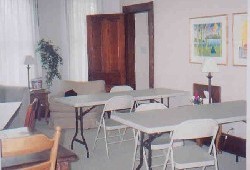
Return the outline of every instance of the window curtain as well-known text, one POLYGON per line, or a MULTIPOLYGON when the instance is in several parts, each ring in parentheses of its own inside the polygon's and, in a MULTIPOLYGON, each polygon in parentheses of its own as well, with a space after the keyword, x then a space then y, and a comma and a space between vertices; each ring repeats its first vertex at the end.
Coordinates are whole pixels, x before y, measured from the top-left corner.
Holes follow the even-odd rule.
POLYGON ((71 80, 80 81, 84 81, 88 80, 88 67, 87 46, 87 30, 86 15, 95 14, 97 13, 98 9, 98 0, 66 0, 66 5, 67 23, 69 35, 69 54, 70 52, 69 61, 69 79, 71 80))
MULTIPOLYGON (((27 69, 24 64, 25 56, 30 55, 35 56, 35 45, 38 32, 36 31, 37 25, 36 15, 36 11, 37 0, 0 0, 0 84, 18 85, 22 85, 27 86, 27 69)), ((38 74, 36 65, 32 65, 30 71, 30 76, 31 78, 38 74)))

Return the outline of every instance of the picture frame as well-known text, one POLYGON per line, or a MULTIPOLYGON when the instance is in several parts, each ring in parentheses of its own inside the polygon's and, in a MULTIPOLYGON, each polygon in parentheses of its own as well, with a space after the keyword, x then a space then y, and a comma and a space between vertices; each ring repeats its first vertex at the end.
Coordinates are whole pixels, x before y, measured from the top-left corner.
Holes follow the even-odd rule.
POLYGON ((246 66, 247 64, 247 29, 248 25, 247 18, 247 13, 234 13, 232 17, 233 22, 232 29, 232 37, 233 61, 233 65, 236 66, 246 66))
POLYGON ((227 25, 228 19, 227 15, 218 15, 214 16, 208 16, 204 17, 190 18, 190 60, 189 58, 190 63, 203 63, 206 58, 212 58, 216 60, 216 64, 227 65, 227 25))

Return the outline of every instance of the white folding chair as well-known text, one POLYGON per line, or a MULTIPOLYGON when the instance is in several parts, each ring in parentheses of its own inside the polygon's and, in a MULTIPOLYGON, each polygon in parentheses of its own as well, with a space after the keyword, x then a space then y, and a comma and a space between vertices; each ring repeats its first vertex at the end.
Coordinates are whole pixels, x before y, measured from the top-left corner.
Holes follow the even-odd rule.
POLYGON ((202 169, 204 170, 206 166, 215 166, 215 169, 218 170, 216 148, 214 143, 218 129, 218 124, 215 120, 209 119, 193 119, 195 120, 190 120, 183 122, 177 126, 173 133, 170 144, 172 144, 168 151, 166 160, 164 165, 164 169, 166 169, 167 163, 170 159, 172 167, 172 170, 176 169, 183 169, 199 167, 203 167, 202 169), (173 142, 176 140, 195 139, 204 137, 212 137, 211 143, 208 149, 202 148, 195 144, 191 145, 185 145, 178 147, 173 147, 173 142))
MULTIPOLYGON (((158 155, 153 157, 153 158, 160 157, 164 156, 165 157, 167 153, 164 151, 170 147, 170 133, 165 133, 158 137, 152 141, 151 145, 151 149, 152 151, 157 150, 161 150, 163 151, 163 155, 158 155)), ((142 104, 137 107, 135 111, 137 112, 150 110, 159 109, 167 109, 167 108, 164 104, 160 103, 149 103, 147 104, 142 104)), ((135 146, 133 158, 133 162, 132 169, 134 169, 135 165, 137 150, 140 144, 139 140, 140 136, 139 137, 140 133, 139 130, 136 134, 135 141, 135 146)), ((145 148, 143 148, 143 157, 145 161, 146 167, 149 170, 147 161, 145 148)), ((154 165, 151 167, 157 167, 165 165, 163 163, 158 165, 154 165)))
POLYGON ((123 85, 119 86, 113 86, 110 91, 110 93, 117 92, 128 91, 132 91, 133 89, 133 88, 127 85, 123 85))
POLYGON ((134 104, 134 100, 132 96, 126 95, 122 96, 116 96, 109 99, 106 103, 103 110, 99 124, 96 137, 95 140, 93 149, 94 151, 97 140, 102 139, 106 140, 105 141, 106 146, 106 150, 108 158, 109 158, 109 150, 108 145, 116 143, 120 143, 125 140, 123 140, 123 136, 127 127, 127 126, 108 118, 105 118, 105 114, 106 112, 110 112, 111 114, 117 111, 123 110, 128 108, 130 113, 132 109, 134 104), (117 129, 119 133, 120 134, 111 136, 106 132, 113 131, 117 129), (121 139, 118 141, 114 141, 112 142, 107 139, 110 138, 115 138, 119 137, 121 139), (104 132, 104 137, 98 137, 100 132, 100 129, 103 128, 104 132), (124 129, 124 131, 122 134, 121 130, 124 129))

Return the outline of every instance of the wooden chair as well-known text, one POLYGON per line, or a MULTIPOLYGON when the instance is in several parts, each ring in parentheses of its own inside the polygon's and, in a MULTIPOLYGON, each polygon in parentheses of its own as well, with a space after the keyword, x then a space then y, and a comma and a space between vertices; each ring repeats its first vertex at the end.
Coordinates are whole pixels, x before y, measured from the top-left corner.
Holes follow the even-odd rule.
POLYGON ((25 120, 24 127, 28 127, 29 129, 29 130, 33 131, 34 130, 35 122, 35 114, 37 110, 38 106, 38 100, 36 97, 31 104, 29 104, 27 111, 25 120))
MULTIPOLYGON (((220 103, 221 101, 221 87, 219 86, 211 86, 211 94, 212 102, 215 103, 220 103)), ((206 85, 194 83, 193 86, 193 95, 195 95, 195 93, 199 93, 198 94, 201 98, 205 98, 204 91, 208 91, 208 85, 206 85)))
POLYGON ((56 130, 52 139, 50 139, 46 136, 42 134, 37 134, 29 136, 23 137, 11 138, 3 139, 2 142, 2 158, 6 157, 19 156, 37 153, 47 150, 50 150, 50 157, 47 161, 26 167, 22 168, 22 170, 31 170, 35 169, 38 170, 47 169, 54 170, 56 165, 56 161, 58 148, 59 140, 61 133, 61 128, 56 126, 56 130))

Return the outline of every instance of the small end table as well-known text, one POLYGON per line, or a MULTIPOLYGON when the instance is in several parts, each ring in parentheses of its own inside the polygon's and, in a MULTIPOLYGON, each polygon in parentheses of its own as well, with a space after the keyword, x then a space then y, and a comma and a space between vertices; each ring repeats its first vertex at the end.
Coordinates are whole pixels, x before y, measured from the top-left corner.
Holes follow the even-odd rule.
POLYGON ((31 102, 35 99, 33 98, 38 98, 38 103, 37 118, 40 122, 41 118, 41 112, 43 107, 44 107, 45 113, 45 119, 47 123, 48 121, 49 105, 48 99, 48 95, 50 92, 48 90, 44 89, 34 90, 34 89, 30 91, 30 102, 31 102))

